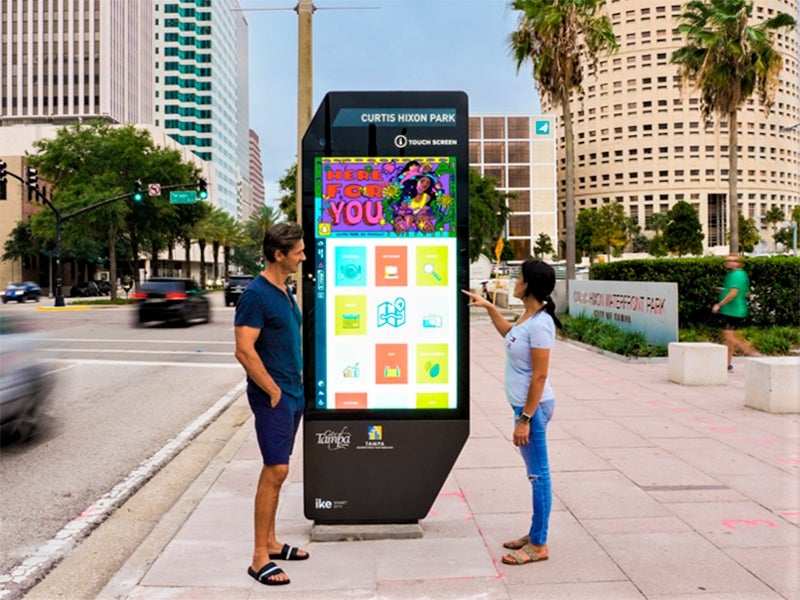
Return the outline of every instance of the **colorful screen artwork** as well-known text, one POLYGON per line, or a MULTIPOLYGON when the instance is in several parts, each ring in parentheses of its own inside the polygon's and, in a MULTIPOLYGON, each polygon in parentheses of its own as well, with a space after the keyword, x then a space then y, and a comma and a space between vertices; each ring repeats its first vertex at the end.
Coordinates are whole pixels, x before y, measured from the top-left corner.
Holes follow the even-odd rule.
POLYGON ((317 388, 315 405, 316 409, 456 409, 457 356, 456 331, 456 247, 455 158, 440 157, 390 158, 336 158, 316 158, 315 171, 315 306, 318 322, 325 325, 316 329, 317 388))

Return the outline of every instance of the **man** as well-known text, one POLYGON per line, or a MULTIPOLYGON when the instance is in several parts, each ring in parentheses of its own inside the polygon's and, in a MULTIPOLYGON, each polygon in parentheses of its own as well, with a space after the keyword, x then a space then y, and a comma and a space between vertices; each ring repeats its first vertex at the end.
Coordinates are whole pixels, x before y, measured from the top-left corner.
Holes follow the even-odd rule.
POLYGON ((712 313, 718 313, 722 318, 724 326, 724 336, 728 351, 728 372, 733 372, 732 358, 736 347, 746 356, 755 356, 759 355, 751 345, 737 334, 737 330, 748 315, 748 304, 747 299, 750 289, 749 277, 743 269, 742 258, 736 254, 730 254, 726 259, 726 266, 729 270, 723 282, 718 301, 712 308, 712 313))
POLYGON ((280 223, 269 229, 264 238, 263 249, 266 266, 241 295, 236 308, 235 325, 236 357, 247 373, 247 395, 255 420, 255 426, 263 463, 255 499, 254 524, 254 552, 248 574, 264 585, 284 585, 290 583, 288 576, 272 560, 305 560, 310 555, 306 552, 277 541, 275 523, 280 492, 289 470, 288 463, 304 408, 302 376, 301 335, 302 316, 291 290, 286 285, 287 278, 298 270, 305 258, 302 228, 296 223, 280 223))

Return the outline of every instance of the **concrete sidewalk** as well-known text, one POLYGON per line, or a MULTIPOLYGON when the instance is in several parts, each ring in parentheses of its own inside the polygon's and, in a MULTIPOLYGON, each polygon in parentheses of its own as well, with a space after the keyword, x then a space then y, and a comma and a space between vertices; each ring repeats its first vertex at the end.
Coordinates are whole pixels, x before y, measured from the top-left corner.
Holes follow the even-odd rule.
POLYGON ((473 315, 471 327, 471 436, 423 526, 423 539, 309 543, 311 524, 302 514, 302 442, 298 439, 289 481, 285 485, 278 519, 279 539, 310 551, 310 561, 280 563, 293 582, 285 587, 264 587, 245 574, 252 554, 252 502, 261 462, 251 422, 247 422, 99 596, 103 598, 154 599, 241 599, 270 597, 314 599, 498 599, 559 598, 582 599, 800 599, 800 421, 798 416, 761 413, 744 407, 744 359, 738 359, 726 386, 688 387, 668 382, 666 359, 635 363, 619 360, 559 341, 551 357, 551 382, 558 398, 549 436, 554 497, 547 562, 516 567, 501 564, 502 541, 526 534, 530 513, 530 491, 521 459, 510 441, 513 420, 503 393, 503 343, 487 319, 473 315))

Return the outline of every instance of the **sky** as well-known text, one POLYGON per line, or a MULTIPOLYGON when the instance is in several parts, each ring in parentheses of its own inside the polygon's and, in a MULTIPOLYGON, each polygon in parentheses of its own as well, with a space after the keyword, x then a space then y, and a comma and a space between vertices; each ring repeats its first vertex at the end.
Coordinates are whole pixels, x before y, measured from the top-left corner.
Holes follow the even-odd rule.
MULTIPOLYGON (((317 9, 313 17, 313 114, 326 93, 332 91, 426 91, 464 91, 468 95, 470 112, 485 114, 540 114, 540 104, 532 79, 530 63, 523 65, 518 74, 508 48, 507 38, 517 25, 517 13, 508 7, 508 0, 313 0, 317 9)), ((239 0, 242 9, 286 7, 285 11, 244 11, 249 26, 250 126, 260 137, 267 204, 275 204, 279 194, 277 182, 296 159, 297 91, 297 15, 293 10, 297 0, 239 0)))

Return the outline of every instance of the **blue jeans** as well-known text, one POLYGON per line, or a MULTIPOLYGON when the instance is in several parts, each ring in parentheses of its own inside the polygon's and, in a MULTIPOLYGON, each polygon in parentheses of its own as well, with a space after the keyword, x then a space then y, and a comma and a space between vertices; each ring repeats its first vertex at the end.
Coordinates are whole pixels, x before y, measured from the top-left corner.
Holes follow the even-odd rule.
MULTIPOLYGON (((546 543, 548 535, 549 518, 551 510, 552 498, 551 482, 546 440, 546 428, 553 415, 554 405, 554 400, 547 400, 540 403, 530 422, 530 436, 529 443, 518 448, 525 462, 528 475, 532 489, 532 497, 533 511, 529 533, 530 543, 536 545, 542 545, 546 543)), ((522 411, 522 407, 513 407, 515 425, 522 411)))

